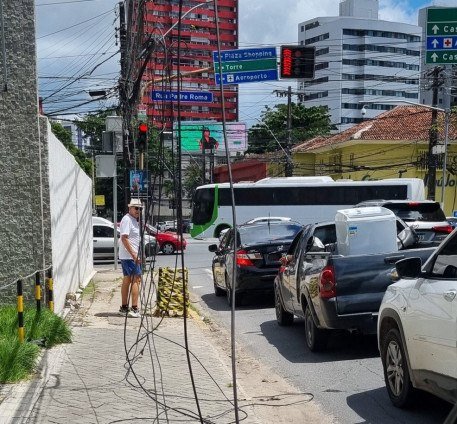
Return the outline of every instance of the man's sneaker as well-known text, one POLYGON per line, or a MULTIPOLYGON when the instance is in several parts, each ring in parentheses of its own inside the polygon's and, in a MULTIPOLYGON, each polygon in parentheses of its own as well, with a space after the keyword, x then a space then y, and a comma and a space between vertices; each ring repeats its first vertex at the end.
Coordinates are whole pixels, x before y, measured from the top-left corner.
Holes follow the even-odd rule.
POLYGON ((125 306, 121 306, 119 309, 119 313, 120 315, 125 317, 129 312, 129 308, 125 306))
POLYGON ((139 318, 141 317, 140 312, 138 308, 131 308, 127 316, 133 318, 139 318))

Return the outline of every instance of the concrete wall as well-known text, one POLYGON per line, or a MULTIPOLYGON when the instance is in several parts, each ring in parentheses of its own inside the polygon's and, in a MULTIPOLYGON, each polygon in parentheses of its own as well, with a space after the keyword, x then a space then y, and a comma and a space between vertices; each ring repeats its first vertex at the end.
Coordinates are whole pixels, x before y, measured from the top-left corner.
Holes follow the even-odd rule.
MULTIPOLYGON (((0 34, 0 46, 5 42, 5 55, 0 47, 0 261, 0 304, 15 303, 16 280, 52 266, 55 272, 55 301, 56 311, 60 311, 64 304, 65 293, 87 283, 92 271, 92 239, 90 202, 91 194, 91 182, 78 166, 71 155, 52 134, 46 118, 39 117, 38 110, 34 8, 34 0, 3 2, 3 20, 5 24, 0 34)), ((33 300, 34 279, 25 279, 24 295, 26 300, 33 300)))
MULTIPOLYGON (((43 186, 41 176, 41 168, 44 160, 39 134, 37 90, 34 8, 34 0, 25 0, 20 2, 16 1, 3 2, 4 40, 0 31, 0 45, 5 40, 6 54, 0 48, 0 218, 0 287, 6 286, 20 276, 25 276, 48 264, 44 247, 41 194, 43 186)), ((0 291, 0 299, 5 295, 0 291)))
POLYGON ((52 258, 54 283, 54 299, 56 311, 60 311, 64 306, 66 293, 75 291, 81 286, 86 286, 93 274, 93 260, 92 253, 93 247, 92 224, 92 181, 82 170, 73 157, 52 133, 48 123, 49 163, 49 180, 52 258))

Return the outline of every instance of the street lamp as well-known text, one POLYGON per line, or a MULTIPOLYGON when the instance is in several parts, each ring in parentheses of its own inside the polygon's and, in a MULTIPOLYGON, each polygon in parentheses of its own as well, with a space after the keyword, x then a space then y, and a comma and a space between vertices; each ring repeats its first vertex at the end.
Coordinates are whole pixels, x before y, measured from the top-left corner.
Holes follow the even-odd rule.
MULTIPOLYGON (((427 105, 405 100, 394 100, 382 103, 403 103, 426 108, 432 110, 444 113, 445 115, 444 143, 443 178, 441 194, 441 205, 444 210, 445 188, 445 183, 447 168, 447 150, 449 139, 449 128, 451 109, 449 108, 444 109, 442 108, 427 105)), ((366 106, 369 104, 375 104, 380 102, 378 101, 359 101, 363 106, 361 111, 364 116, 366 113, 366 106)), ((436 177, 434 175, 430 184, 435 184, 436 177)), ((430 180, 430 174, 429 177, 430 180)))

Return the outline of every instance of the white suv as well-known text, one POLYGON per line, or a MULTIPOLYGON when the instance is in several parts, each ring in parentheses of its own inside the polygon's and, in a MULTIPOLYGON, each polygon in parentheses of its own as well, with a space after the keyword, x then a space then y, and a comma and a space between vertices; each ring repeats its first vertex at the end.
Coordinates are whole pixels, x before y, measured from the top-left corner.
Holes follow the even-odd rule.
POLYGON ((428 391, 452 403, 457 403, 457 231, 453 231, 441 244, 423 266, 419 258, 407 258, 396 263, 396 269, 400 280, 388 287, 380 308, 378 322, 378 343, 384 370, 385 382, 389 396, 393 404, 398 407, 405 407, 413 401, 415 389, 428 391))

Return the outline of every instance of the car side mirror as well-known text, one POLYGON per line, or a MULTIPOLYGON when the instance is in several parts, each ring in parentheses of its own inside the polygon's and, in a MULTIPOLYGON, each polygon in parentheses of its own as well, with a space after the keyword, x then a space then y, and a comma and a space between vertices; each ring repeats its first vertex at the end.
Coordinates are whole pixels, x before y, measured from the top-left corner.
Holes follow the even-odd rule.
POLYGON ((420 276, 422 272, 422 262, 421 258, 416 257, 413 257, 400 260, 395 264, 396 270, 399 278, 416 278, 420 276))
POLYGON ((213 253, 218 251, 218 247, 217 244, 212 244, 208 246, 208 250, 211 252, 213 252, 213 253))

